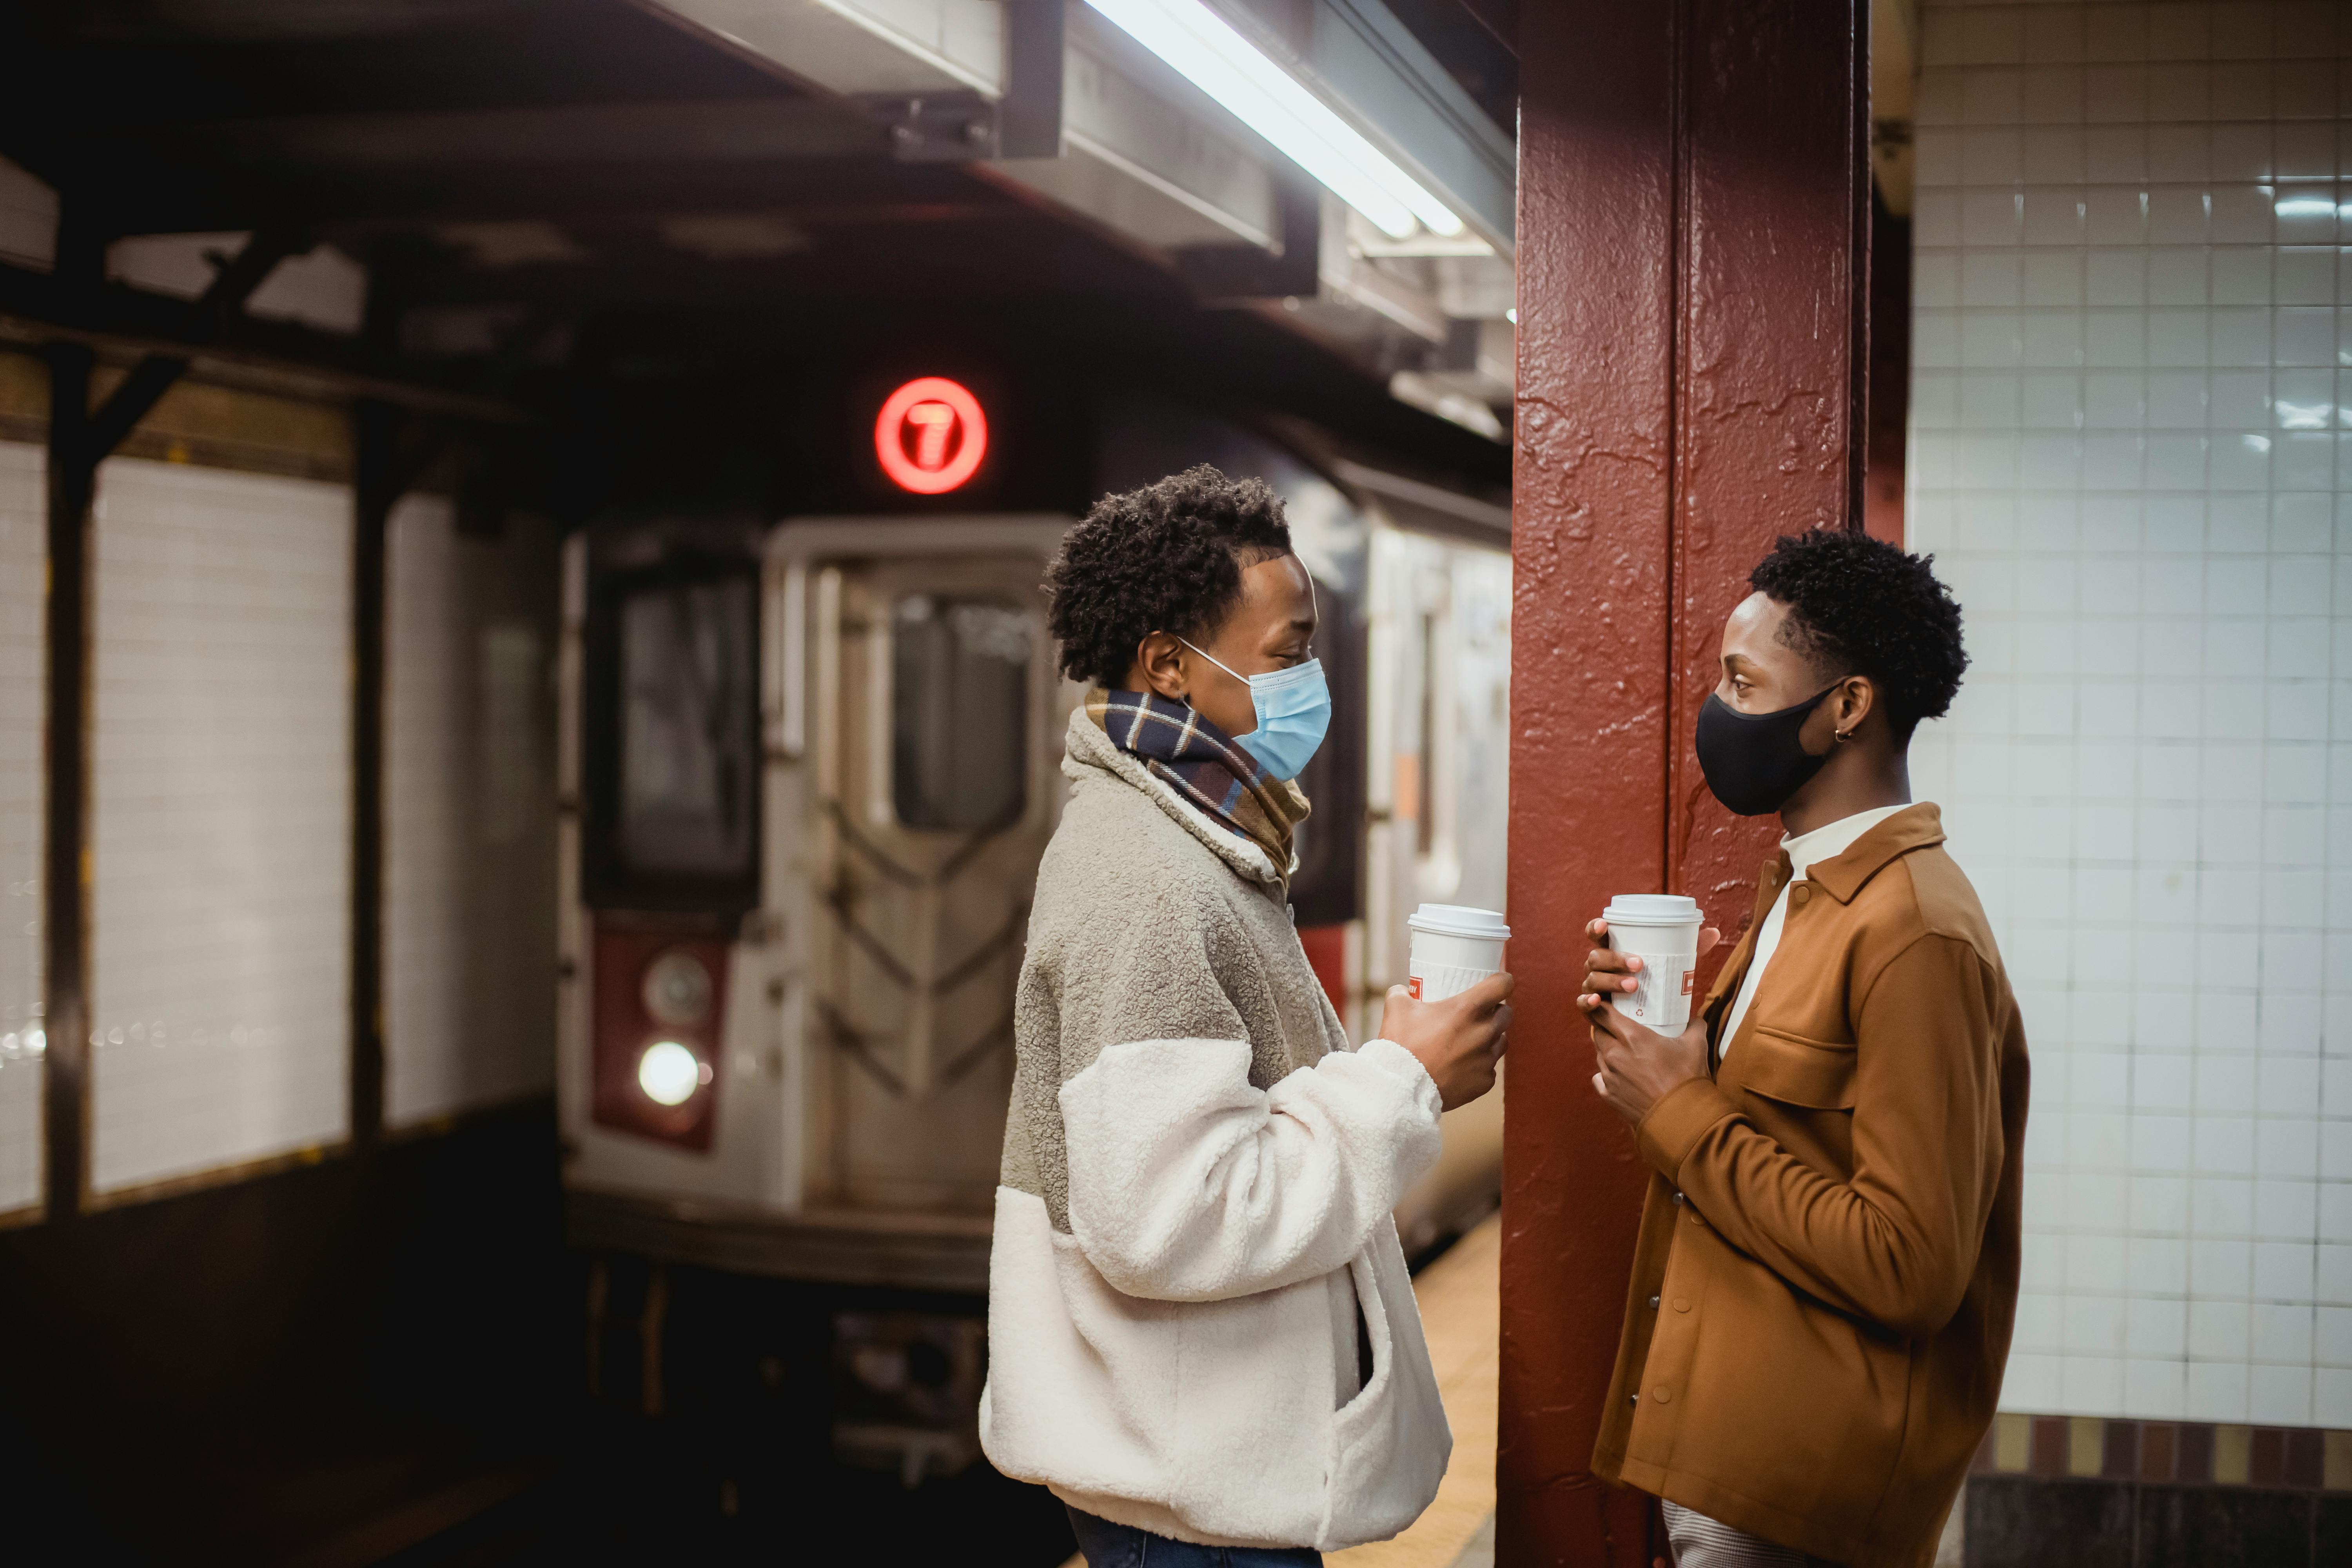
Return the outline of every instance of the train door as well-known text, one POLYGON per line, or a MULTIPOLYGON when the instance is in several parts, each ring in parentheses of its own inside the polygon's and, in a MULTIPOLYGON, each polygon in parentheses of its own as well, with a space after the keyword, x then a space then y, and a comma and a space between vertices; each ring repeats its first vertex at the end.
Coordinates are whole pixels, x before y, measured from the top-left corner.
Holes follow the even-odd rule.
POLYGON ((679 1249, 764 1273, 970 1289, 981 1282, 1012 1068, 1012 1005, 1036 864, 1059 813, 1061 731, 1078 692, 1056 679, 1039 584, 1066 518, 795 520, 758 540, 677 523, 606 531, 573 545, 567 588, 567 794, 583 805, 565 827, 562 1102, 576 1237, 679 1249))
POLYGON ((781 843, 775 902, 785 921, 804 932, 798 1006, 806 1102, 805 1199, 812 1206, 982 1216, 992 1210, 1012 1074, 1013 996, 1037 863, 1059 813, 1061 731, 1076 693, 1056 679, 1039 578, 1062 522, 983 527, 943 521, 856 525, 856 554, 840 553, 839 524, 789 524, 776 538, 794 692, 783 763, 800 775, 771 816, 781 843))

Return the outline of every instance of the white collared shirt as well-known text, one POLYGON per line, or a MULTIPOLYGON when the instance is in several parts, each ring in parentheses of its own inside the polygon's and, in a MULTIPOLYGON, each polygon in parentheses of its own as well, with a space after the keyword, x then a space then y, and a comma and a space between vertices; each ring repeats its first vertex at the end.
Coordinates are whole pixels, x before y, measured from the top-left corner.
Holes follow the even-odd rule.
POLYGON ((1811 866, 1843 854, 1873 826, 1910 807, 1911 802, 1858 812, 1797 837, 1783 836, 1779 847, 1790 858, 1790 874, 1758 931, 1754 952, 1719 1038, 1718 1059, 1727 1051, 1751 1004, 1760 978, 1777 949, 1785 924, 1791 886, 1806 878, 1811 866))

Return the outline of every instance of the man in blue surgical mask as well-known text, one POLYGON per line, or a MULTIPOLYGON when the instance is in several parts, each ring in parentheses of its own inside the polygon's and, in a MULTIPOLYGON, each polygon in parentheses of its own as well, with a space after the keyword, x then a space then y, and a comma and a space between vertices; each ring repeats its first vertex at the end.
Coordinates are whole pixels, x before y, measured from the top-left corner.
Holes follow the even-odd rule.
POLYGON ((1438 1114, 1491 1089, 1509 1020, 1509 975, 1428 1005, 1391 990, 1378 1037, 1352 1049, 1300 946, 1286 904, 1293 833, 1309 806, 1295 782, 1333 717, 1314 647, 1317 600, 1272 490, 1202 467, 1099 503, 1068 536, 1048 578, 1062 669, 1091 686, 1066 734, 1070 800, 1041 864, 1014 1014, 1017 1058, 991 1256, 991 1375, 982 1411, 982 1445, 998 1469, 1055 1490, 1091 1564, 1304 1564, 1328 1551, 1396 1534, 1432 1500, 1452 1446, 1390 1210, 1439 1150, 1438 1114))

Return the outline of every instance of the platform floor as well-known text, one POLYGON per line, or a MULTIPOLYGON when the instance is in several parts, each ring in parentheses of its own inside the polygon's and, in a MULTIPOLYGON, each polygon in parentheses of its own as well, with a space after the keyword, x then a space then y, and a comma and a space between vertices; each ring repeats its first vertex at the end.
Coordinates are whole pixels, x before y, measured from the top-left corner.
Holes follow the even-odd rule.
MULTIPOLYGON (((1452 1459, 1436 1498, 1419 1521, 1395 1539, 1327 1555, 1327 1568, 1492 1568, 1497 1401, 1500 1220, 1496 1215, 1479 1225, 1415 1278, 1415 1289, 1442 1398, 1455 1441, 1452 1459)), ((1087 1568, 1082 1556, 1072 1556, 1063 1568, 1087 1568)))

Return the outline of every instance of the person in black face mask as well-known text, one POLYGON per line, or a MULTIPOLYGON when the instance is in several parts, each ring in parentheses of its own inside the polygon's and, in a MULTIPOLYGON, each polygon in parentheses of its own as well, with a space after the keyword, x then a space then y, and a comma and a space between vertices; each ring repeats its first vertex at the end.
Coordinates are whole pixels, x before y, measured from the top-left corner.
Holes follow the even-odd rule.
POLYGON ((1652 1176, 1616 1373, 1594 1459, 1597 1472, 1659 1494, 1680 1568, 1832 1563, 1855 1568, 1916 1568, 1928 1561, 2001 1385, 2019 1277, 2021 1165, 2028 1074, 2020 1015, 1980 903, 1948 854, 1937 807, 1911 802, 1906 748, 1917 723, 1948 710, 1966 666, 1958 607, 1925 560, 1856 532, 1822 531, 1778 541, 1723 630, 1719 682, 1697 721, 1696 749, 1709 789, 1734 814, 1781 817, 1780 853, 1763 870, 1750 927, 1685 1033, 1663 1037, 1615 1010, 1610 999, 1634 989, 1640 958, 1611 950, 1598 920, 1580 1003, 1592 1020, 1596 1092, 1632 1125, 1652 1176))

